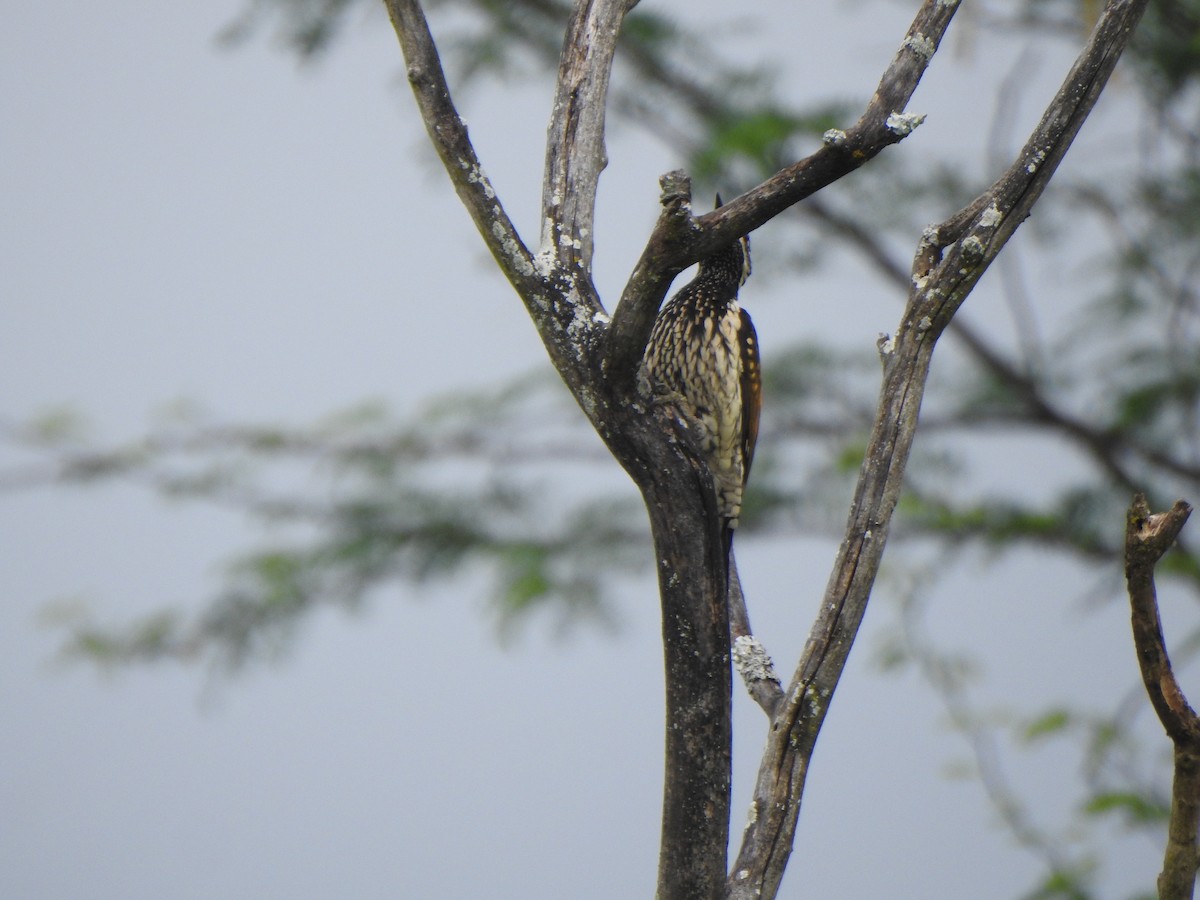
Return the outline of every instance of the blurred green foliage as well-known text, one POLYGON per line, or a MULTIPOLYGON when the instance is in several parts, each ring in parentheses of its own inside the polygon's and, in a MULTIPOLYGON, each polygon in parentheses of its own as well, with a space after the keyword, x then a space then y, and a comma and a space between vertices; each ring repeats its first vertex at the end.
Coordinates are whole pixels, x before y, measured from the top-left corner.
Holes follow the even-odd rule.
MULTIPOLYGON (((357 606, 388 584, 483 576, 492 584, 490 609, 505 632, 539 609, 561 622, 612 622, 611 591, 622 575, 648 572, 647 530, 632 493, 571 491, 581 468, 592 477, 611 463, 559 384, 540 373, 496 390, 439 399, 405 422, 370 403, 309 426, 233 425, 186 413, 127 446, 97 446, 77 416, 63 409, 6 429, 8 441, 34 450, 38 464, 0 474, 0 488, 133 479, 167 495, 232 505, 269 524, 271 539, 229 564, 223 589, 195 615, 166 611, 116 628, 77 620, 70 650, 109 665, 174 657, 234 668, 285 649, 308 613, 323 605, 357 606)), ((1049 229, 1060 216, 1085 217, 1102 238, 1068 260, 1059 241, 1043 241, 1040 252, 1064 273, 1086 271, 1078 310, 1045 335, 1012 341, 959 329, 960 351, 931 391, 889 555, 903 568, 904 546, 980 547, 989 557, 1031 547, 1119 573, 1125 507, 1134 488, 1146 491, 1157 509, 1180 495, 1200 500, 1200 88, 1200 0, 1155 0, 1130 50, 1136 104, 1148 154, 1136 177, 1114 178, 1103 159, 1079 167, 1038 206, 1049 229), (1071 452, 1077 478, 1036 500, 979 488, 969 440, 1021 432, 1071 452)), ((734 194, 789 162, 826 129, 847 122, 854 109, 807 86, 801 97, 779 85, 768 68, 730 63, 682 18, 639 8, 627 19, 612 88, 618 126, 644 128, 673 147, 698 180, 734 194)), ((746 529, 837 534, 879 387, 875 353, 808 342, 772 356, 765 387, 773 425, 763 434, 744 516, 746 529)), ((975 745, 992 728, 1030 746, 1065 740, 1079 749, 1088 796, 1075 823, 1111 818, 1131 830, 1163 827, 1162 766, 1130 737, 1128 705, 1103 714, 1058 704, 1014 723, 990 725, 968 711, 967 667, 925 640, 911 616, 905 635, 882 650, 888 665, 919 667, 975 745)), ((810 267, 839 251, 855 254, 903 296, 908 280, 908 257, 925 224, 898 197, 938 198, 948 211, 973 193, 972 161, 949 156, 913 164, 891 156, 796 210, 786 244, 813 247, 795 260, 810 267)), ((428 4, 449 64, 459 79, 546 77, 555 64, 568 5, 560 0, 441 0, 428 4)), ((377 4, 363 0, 252 0, 220 37, 231 45, 266 34, 304 62, 333 51, 354 21, 384 26, 377 4)), ((1046 876, 1028 898, 1100 897, 1096 856, 1026 826, 1011 792, 991 786, 993 800, 1016 837, 1046 858, 1046 876)), ((1030 0, 981 9, 978 28, 1004 25, 1043 39, 1078 36, 1096 16, 1096 5, 1076 0, 1030 0)), ((1200 602, 1200 555, 1186 538, 1159 568, 1174 589, 1200 602)), ((1200 628, 1181 642, 1176 663, 1185 664, 1200 647, 1200 628)))

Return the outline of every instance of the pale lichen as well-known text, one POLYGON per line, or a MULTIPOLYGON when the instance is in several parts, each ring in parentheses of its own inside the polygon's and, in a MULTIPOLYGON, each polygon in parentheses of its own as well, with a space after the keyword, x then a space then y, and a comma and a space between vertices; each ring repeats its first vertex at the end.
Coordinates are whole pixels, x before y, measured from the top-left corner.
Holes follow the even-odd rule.
POLYGON ((557 264, 558 258, 558 249, 554 240, 555 222, 550 216, 543 219, 538 256, 544 258, 549 266, 548 271, 544 274, 549 274, 557 264))
POLYGON ((806 692, 806 701, 807 699, 810 714, 815 718, 820 717, 827 704, 828 695, 817 688, 813 687, 806 692))
POLYGON ((994 201, 980 216, 979 223, 981 227, 988 228, 992 228, 999 224, 1003 220, 1004 216, 994 201))
POLYGON ((738 635, 733 644, 732 653, 734 666, 746 682, 767 681, 779 682, 771 658, 762 643, 752 635, 738 635))
POLYGON ((543 246, 533 258, 533 267, 535 272, 544 279, 549 279, 553 274, 557 266, 558 257, 555 248, 543 246))
POLYGON ((844 145, 847 139, 847 133, 841 129, 830 129, 825 131, 822 137, 823 143, 828 146, 837 147, 844 145))
POLYGON ((911 50, 919 57, 928 62, 933 56, 936 51, 936 44, 932 39, 922 34, 918 33, 909 36, 903 41, 903 46, 911 50))
POLYGON ((976 235, 970 235, 962 241, 962 257, 965 263, 971 266, 977 265, 983 260, 985 253, 985 246, 982 240, 976 235))
MULTIPOLYGON (((500 252, 512 265, 520 275, 527 277, 535 274, 535 267, 526 255, 522 246, 508 231, 502 221, 498 218, 494 218, 491 225, 491 232, 498 242, 500 252)), ((493 212, 498 216, 500 212, 498 206, 493 212)))
POLYGON ((596 311, 583 301, 577 289, 572 287, 565 300, 571 311, 571 319, 567 325, 566 332, 568 339, 580 357, 586 355, 586 346, 591 339, 595 328, 596 311))
POLYGON ((459 164, 467 173, 467 182, 470 184, 479 184, 483 190, 486 197, 490 200, 494 200, 497 195, 491 184, 489 179, 477 163, 471 164, 464 160, 459 160, 459 164))
POLYGON ((899 136, 904 137, 911 133, 914 129, 923 123, 926 118, 925 114, 915 114, 892 112, 886 119, 885 124, 888 129, 899 136))

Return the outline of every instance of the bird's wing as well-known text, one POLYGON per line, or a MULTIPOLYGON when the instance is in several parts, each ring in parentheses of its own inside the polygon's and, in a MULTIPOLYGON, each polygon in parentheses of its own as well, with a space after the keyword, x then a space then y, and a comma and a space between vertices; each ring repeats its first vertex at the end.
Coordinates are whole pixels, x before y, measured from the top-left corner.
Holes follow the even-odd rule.
POLYGON ((747 478, 757 442, 762 401, 762 383, 758 341, 754 326, 748 313, 743 308, 740 312, 739 338, 741 358, 742 426, 743 458, 743 481, 747 478))

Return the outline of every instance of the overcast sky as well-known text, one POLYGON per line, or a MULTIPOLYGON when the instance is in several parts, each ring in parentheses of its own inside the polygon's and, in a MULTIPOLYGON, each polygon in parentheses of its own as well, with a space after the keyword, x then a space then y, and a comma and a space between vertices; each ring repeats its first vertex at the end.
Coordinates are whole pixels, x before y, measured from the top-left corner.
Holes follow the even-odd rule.
MULTIPOLYGON (((653 584, 637 581, 621 596, 617 634, 586 630, 561 643, 538 624, 504 649, 484 616, 481 584, 392 589, 356 617, 328 611, 312 618, 285 659, 215 685, 200 671, 168 665, 107 675, 56 660, 61 634, 46 623, 46 609, 78 602, 113 624, 165 605, 193 609, 219 585, 220 563, 259 535, 236 514, 165 503, 133 487, 29 491, 0 499, 0 897, 15 898, 650 897, 657 864, 662 745, 661 654, 653 584)), ((0 42, 0 413, 11 422, 64 406, 86 414, 99 438, 133 437, 161 409, 186 398, 226 419, 299 423, 373 397, 404 413, 444 389, 494 384, 545 361, 531 325, 486 258, 428 149, 400 73, 399 51, 380 11, 363 19, 327 61, 302 70, 265 40, 228 53, 213 38, 240 8, 237 2, 179 4, 134 0, 113 6, 45 1, 11 8, 0 42)), ((977 783, 945 776, 967 751, 949 732, 937 701, 914 675, 883 675, 872 660, 895 610, 872 608, 818 746, 784 897, 1013 897, 1039 877, 1037 861, 997 826, 977 783)), ((1120 607, 1080 615, 1076 598, 1084 573, 1026 558, 944 587, 936 634, 982 659, 981 700, 1115 697, 1137 680, 1120 607)), ((729 33, 787 68, 787 83, 866 97, 899 42, 914 4, 848 4, 729 33)), ((851 269, 746 287, 769 366, 771 348, 816 331, 862 347, 894 327, 898 305, 877 282, 851 269), (802 300, 830 289, 862 300, 845 322, 814 322, 802 300)), ((536 218, 548 85, 472 91, 462 105, 486 169, 526 235, 536 218)), ((759 538, 738 552, 758 629, 786 669, 798 653, 833 553, 821 542, 759 538)), ((597 277, 604 296, 614 297, 656 215, 656 177, 681 162, 641 135, 618 130, 610 141, 597 230, 597 277)), ((938 60, 912 107, 931 119, 912 139, 983 149, 993 91, 1018 55, 1012 46, 983 51, 978 34, 938 60)), ((1054 825, 1073 802, 1074 758, 1054 749, 1017 761, 1023 788, 1054 825)), ((734 832, 741 822, 763 735, 762 716, 739 696, 734 832)), ((1145 842, 1112 866, 1110 897, 1151 883, 1160 849, 1145 842)), ((725 24, 721 3, 662 3, 725 24)), ((1047 54, 1036 72, 1051 91, 1063 59, 1047 54)), ((1035 117, 1045 95, 1032 88, 1017 124, 1035 117)))

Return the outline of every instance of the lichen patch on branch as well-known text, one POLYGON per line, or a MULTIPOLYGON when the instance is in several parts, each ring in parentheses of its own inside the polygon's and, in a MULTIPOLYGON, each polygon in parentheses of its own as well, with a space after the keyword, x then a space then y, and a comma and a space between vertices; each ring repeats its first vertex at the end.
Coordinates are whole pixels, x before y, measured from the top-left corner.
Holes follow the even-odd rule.
POLYGON ((470 184, 476 184, 480 185, 486 197, 490 200, 496 199, 496 193, 489 180, 479 164, 460 159, 459 164, 460 168, 467 172, 467 182, 470 184))
POLYGON ((908 36, 903 43, 904 47, 911 50, 918 56, 927 61, 931 59, 936 51, 936 44, 932 39, 922 34, 918 33, 908 36))
POLYGON ((761 642, 752 635, 740 635, 735 639, 732 650, 733 662, 737 671, 747 682, 760 681, 771 681, 778 682, 772 659, 761 642))
POLYGON ((885 124, 889 130, 901 137, 905 137, 923 123, 926 118, 926 114, 916 114, 893 112, 887 118, 885 124))
MULTIPOLYGON (((980 216, 979 221, 979 225, 984 228, 991 228, 1000 224, 1004 216, 994 201, 980 216)), ((1044 160, 1044 153, 1040 155, 1044 160)), ((1030 175, 1034 170, 1030 169, 1030 175)))
POLYGON ((518 274, 527 277, 535 274, 535 268, 525 254, 522 245, 508 231, 499 217, 502 212, 499 207, 494 207, 493 212, 496 217, 492 219, 491 228, 492 235, 498 241, 498 249, 505 259, 511 264, 518 274))

